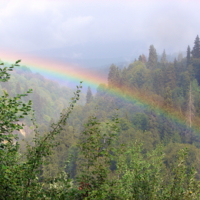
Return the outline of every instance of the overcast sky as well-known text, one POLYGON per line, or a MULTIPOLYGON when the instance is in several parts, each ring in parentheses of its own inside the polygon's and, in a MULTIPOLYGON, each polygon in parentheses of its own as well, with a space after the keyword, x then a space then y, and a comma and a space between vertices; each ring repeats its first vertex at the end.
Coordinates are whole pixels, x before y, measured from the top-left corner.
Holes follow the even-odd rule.
POLYGON ((141 53, 148 54, 149 45, 153 44, 160 55, 165 48, 167 53, 186 51, 187 45, 192 45, 197 34, 200 34, 200 0, 100 0, 5 0, 0 2, 0 50, 12 51, 30 54, 40 56, 45 56, 58 59, 70 60, 83 59, 97 59, 112 58, 114 63, 117 60, 132 60, 141 53))

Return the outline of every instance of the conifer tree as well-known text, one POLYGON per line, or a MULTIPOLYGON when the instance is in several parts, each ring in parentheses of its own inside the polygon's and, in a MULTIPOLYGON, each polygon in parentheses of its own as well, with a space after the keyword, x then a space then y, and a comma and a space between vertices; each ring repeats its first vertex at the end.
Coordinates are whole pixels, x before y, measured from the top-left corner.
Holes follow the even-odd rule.
POLYGON ((148 67, 149 69, 153 69, 156 68, 157 64, 157 55, 156 50, 153 45, 150 45, 149 54, 148 63, 148 67))
POLYGON ((86 100, 87 105, 88 104, 92 101, 93 97, 92 92, 90 86, 89 86, 87 91, 86 100))
POLYGON ((195 40, 194 45, 192 52, 193 59, 194 58, 200 58, 200 42, 198 34, 195 40))
POLYGON ((200 42, 198 34, 195 40, 193 49, 191 53, 192 53, 191 63, 193 66, 195 77, 200 85, 200 42))
POLYGON ((161 62, 162 64, 166 64, 167 62, 165 50, 164 50, 161 58, 161 62))
POLYGON ((188 46, 187 51, 187 67, 188 67, 190 63, 191 53, 190 46, 188 46))

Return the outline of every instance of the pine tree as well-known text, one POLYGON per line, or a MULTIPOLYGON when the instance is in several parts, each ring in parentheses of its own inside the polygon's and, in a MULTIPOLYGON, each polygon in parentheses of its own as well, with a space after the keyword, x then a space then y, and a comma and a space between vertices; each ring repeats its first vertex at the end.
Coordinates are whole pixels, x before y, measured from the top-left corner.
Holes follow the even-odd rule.
POLYGON ((161 59, 161 63, 165 65, 167 62, 165 50, 164 49, 161 59))
POLYGON ((192 53, 191 63, 193 66, 195 77, 200 85, 200 42, 198 34, 195 40, 193 49, 191 53, 192 53))
POLYGON ((149 54, 148 63, 148 67, 149 69, 153 69, 156 68, 157 64, 157 55, 156 50, 153 45, 150 45, 149 54))
POLYGON ((194 58, 200 58, 200 42, 198 34, 195 40, 194 45, 192 52, 193 59, 194 58))
POLYGON ((88 104, 92 101, 93 97, 92 92, 90 86, 89 86, 87 91, 86 100, 87 105, 88 104))
POLYGON ((190 63, 191 53, 190 46, 188 46, 187 51, 187 67, 188 67, 190 63))

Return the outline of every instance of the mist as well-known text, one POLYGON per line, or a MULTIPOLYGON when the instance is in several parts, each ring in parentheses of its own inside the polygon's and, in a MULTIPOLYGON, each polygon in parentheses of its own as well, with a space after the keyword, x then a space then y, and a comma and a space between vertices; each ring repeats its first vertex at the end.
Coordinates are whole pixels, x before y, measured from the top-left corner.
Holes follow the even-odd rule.
POLYGON ((93 1, 89 0, 63 1, 62 0, 56 1, 41 1, 35 0, 25 1, 21 0, 17 1, 11 0, 9 1, 0 1, 0 14, 1 18, 0 22, 1 28, 0 34, 1 40, 0 51, 4 50, 29 54, 47 59, 56 59, 65 62, 76 63, 84 67, 95 68, 107 66, 113 63, 130 63, 142 53, 148 56, 148 49, 152 43, 155 47, 159 55, 165 50, 167 54, 172 54, 185 51, 188 45, 193 45, 193 40, 199 32, 200 15, 199 10, 200 2, 194 0, 190 1, 185 0, 165 1, 146 0, 140 1, 93 1))

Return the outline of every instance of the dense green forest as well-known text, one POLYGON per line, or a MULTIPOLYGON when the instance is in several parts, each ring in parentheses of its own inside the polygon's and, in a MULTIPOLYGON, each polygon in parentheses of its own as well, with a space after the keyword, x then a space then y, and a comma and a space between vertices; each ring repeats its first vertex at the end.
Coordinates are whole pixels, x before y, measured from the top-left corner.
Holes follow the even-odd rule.
POLYGON ((186 57, 180 55, 172 61, 168 61, 165 49, 159 59, 154 45, 150 45, 148 57, 143 54, 132 63, 123 68, 112 64, 109 69, 107 85, 100 84, 94 96, 89 86, 86 95, 81 94, 82 82, 75 92, 52 81, 46 79, 39 74, 32 73, 29 68, 19 66, 19 61, 12 65, 1 63, 0 80, 1 93, 0 102, 1 110, 0 131, 0 199, 83 199, 147 199, 151 200, 162 199, 176 200, 191 199, 200 199, 200 130, 199 126, 200 120, 200 41, 198 35, 191 50, 189 46, 186 50, 186 57))

